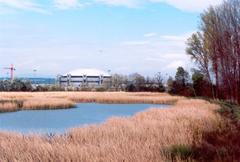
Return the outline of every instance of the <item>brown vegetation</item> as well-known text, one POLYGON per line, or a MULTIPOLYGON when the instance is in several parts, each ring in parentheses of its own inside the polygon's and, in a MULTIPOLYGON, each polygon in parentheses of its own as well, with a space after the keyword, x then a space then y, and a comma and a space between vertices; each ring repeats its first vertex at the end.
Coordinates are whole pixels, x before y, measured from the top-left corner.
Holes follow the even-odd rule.
POLYGON ((23 110, 30 109, 34 110, 35 109, 62 109, 71 108, 75 106, 75 104, 74 102, 67 99, 62 98, 64 99, 48 98, 37 98, 33 97, 35 98, 31 98, 23 102, 23 110))
POLYGON ((30 92, 0 92, 0 111, 3 112, 22 110, 29 109, 54 109, 69 108, 74 107, 76 103, 86 102, 109 103, 145 103, 166 104, 172 104, 183 97, 174 97, 165 93, 137 93, 115 92, 34 92, 36 93, 30 92))
MULTIPOLYGON (((194 100, 180 99, 175 105, 168 109, 157 109, 153 108, 143 112, 141 112, 130 118, 114 118, 110 119, 105 123, 99 126, 94 125, 81 128, 74 128, 64 135, 54 135, 48 136, 32 135, 28 136, 19 134, 0 133, 0 161, 87 161, 137 161, 141 162, 150 161, 169 161, 167 160, 179 161, 183 160, 181 156, 176 156, 172 152, 172 146, 182 146, 187 147, 192 145, 193 143, 198 144, 202 143, 203 132, 208 132, 217 128, 219 124, 220 120, 214 112, 219 107, 214 104, 201 100, 194 100)), ((147 93, 137 94, 127 94, 126 95, 138 97, 142 95, 146 102, 150 100, 147 93)), ((86 94, 87 97, 79 101, 97 101, 86 94)), ((55 97, 60 98, 65 98, 64 94, 55 93, 55 97)), ((140 102, 140 100, 132 99, 129 97, 126 102, 140 102)), ((113 100, 117 102, 123 101, 124 97, 120 97, 113 100)), ((160 102, 154 96, 152 102, 160 102)), ((70 97, 76 96, 71 93, 65 94, 70 97)), ((109 101, 106 96, 100 101, 109 101)), ((192 159, 191 154, 184 158, 192 159)), ((118 95, 113 93, 112 97, 118 95)), ((98 94, 94 93, 96 98, 98 94)), ((158 96, 158 94, 152 94, 154 95, 158 96)))
POLYGON ((235 162, 239 162, 240 160, 240 142, 239 138, 240 130, 240 124, 238 123, 233 124, 228 120, 226 120, 224 124, 220 127, 209 132, 204 132, 203 135, 202 140, 203 138, 202 143, 197 145, 193 147, 196 153, 196 156, 195 154, 197 160, 203 162, 207 161, 210 162, 226 162, 230 161, 235 162))
POLYGON ((18 105, 16 103, 10 102, 2 102, 4 103, 0 103, 0 112, 5 112, 18 111, 18 105))
POLYGON ((240 109, 239 105, 236 105, 225 102, 217 101, 213 101, 215 102, 220 105, 221 105, 221 109, 217 110, 221 115, 223 120, 222 121, 220 126, 216 129, 209 131, 203 133, 202 141, 201 143, 197 145, 193 145, 193 149, 195 150, 195 158, 197 161, 206 162, 204 161, 215 162, 239 162, 240 160, 240 142, 239 138, 240 130, 240 109))

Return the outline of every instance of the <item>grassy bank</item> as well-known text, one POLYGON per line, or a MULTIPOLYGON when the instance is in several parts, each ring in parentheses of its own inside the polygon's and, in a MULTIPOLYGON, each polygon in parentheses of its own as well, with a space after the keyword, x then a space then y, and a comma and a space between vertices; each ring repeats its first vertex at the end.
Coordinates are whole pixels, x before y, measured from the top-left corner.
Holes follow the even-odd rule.
POLYGON ((74 107, 78 103, 85 102, 108 103, 144 103, 165 104, 172 104, 183 97, 174 97, 169 95, 165 93, 137 93, 115 92, 38 92, 34 93, 30 92, 0 92, 0 112, 9 112, 14 111, 32 109, 30 110, 43 109, 59 109, 70 108, 74 107))
POLYGON ((49 95, 59 98, 65 98, 67 97, 78 102, 90 101, 95 102, 101 102, 106 101, 111 103, 116 102, 132 103, 142 101, 138 98, 143 98, 142 102, 161 103, 169 103, 176 102, 170 109, 160 109, 152 108, 144 112, 138 113, 132 117, 128 118, 113 118, 104 123, 99 126, 94 125, 81 128, 74 128, 64 135, 41 136, 37 135, 25 136, 20 134, 0 133, 0 161, 115 161, 122 161, 129 162, 136 161, 141 162, 150 161, 154 162, 165 161, 176 161, 193 160, 192 152, 191 148, 193 144, 200 145, 203 141, 203 133, 212 131, 219 127, 220 119, 215 112, 219 107, 206 101, 200 100, 194 100, 179 98, 177 102, 174 97, 170 100, 167 94, 167 100, 163 100, 165 94, 151 94, 147 93, 135 94, 126 93, 127 98, 118 93, 104 93, 103 97, 96 93, 93 98, 90 93, 81 94, 86 98, 78 98, 73 93, 65 94, 53 93, 49 95), (109 98, 113 95, 113 99, 109 98))

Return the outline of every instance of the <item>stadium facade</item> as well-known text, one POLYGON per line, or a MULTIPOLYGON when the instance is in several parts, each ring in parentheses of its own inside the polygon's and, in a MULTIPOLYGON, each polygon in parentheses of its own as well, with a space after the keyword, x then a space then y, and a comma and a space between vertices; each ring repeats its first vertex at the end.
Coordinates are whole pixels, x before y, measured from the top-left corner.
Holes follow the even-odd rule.
POLYGON ((63 75, 59 75, 58 78, 58 79, 60 86, 67 87, 100 87, 110 83, 111 81, 111 75, 107 72, 101 70, 95 69, 77 69, 72 71, 71 71, 63 75))

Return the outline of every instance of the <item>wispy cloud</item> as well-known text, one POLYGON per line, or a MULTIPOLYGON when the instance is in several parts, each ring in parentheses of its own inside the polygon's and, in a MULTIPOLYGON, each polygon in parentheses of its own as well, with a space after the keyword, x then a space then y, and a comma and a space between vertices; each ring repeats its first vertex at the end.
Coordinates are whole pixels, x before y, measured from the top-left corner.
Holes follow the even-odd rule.
POLYGON ((186 44, 185 43, 187 39, 193 33, 191 32, 187 32, 189 33, 185 33, 178 35, 158 35, 155 33, 148 33, 143 36, 142 40, 136 41, 126 41, 121 44, 125 45, 127 50, 137 54, 140 55, 144 56, 143 60, 145 61, 144 65, 149 65, 149 67, 153 67, 156 66, 161 71, 173 75, 177 67, 182 66, 188 69, 190 64, 190 59, 185 53, 186 44), (154 39, 149 39, 147 38, 154 36, 154 39), (161 65, 160 69, 157 65, 161 65))
POLYGON ((0 7, 4 8, 5 10, 12 9, 17 9, 26 10, 42 13, 50 13, 48 12, 39 4, 35 3, 31 0, 0 0, 0 7))
POLYGON ((149 0, 150 2, 155 3, 165 3, 169 5, 174 6, 174 7, 184 11, 199 12, 203 11, 205 9, 211 5, 215 5, 219 4, 224 1, 222 0, 149 0))
MULTIPOLYGON (((93 44, 63 41, 65 40, 50 41, 54 38, 49 37, 49 36, 38 39, 34 39, 34 41, 29 37, 24 38, 24 34, 20 33, 19 37, 21 41, 17 41, 7 46, 0 46, 0 57, 4 58, 1 66, 8 66, 8 64, 13 63, 17 68, 16 75, 21 76, 32 75, 27 73, 33 69, 38 69, 38 75, 43 76, 47 74, 55 76, 59 73, 64 73, 73 69, 81 67, 88 67, 104 69, 110 69, 114 72, 126 74, 134 72, 139 72, 145 75, 153 75, 158 71, 172 75, 174 75, 177 67, 180 66, 187 68, 190 60, 185 53, 185 41, 176 41, 174 39, 167 41, 161 38, 161 36, 157 36, 153 39, 142 38, 138 41, 128 41, 110 44, 93 44), (100 49, 104 49, 103 54, 98 54, 100 49), (35 53, 34 57, 32 57, 32 53, 35 53), (78 63, 82 62, 80 66, 78 63), (83 55, 79 53, 85 53, 83 55)), ((38 31, 33 33, 39 33, 38 31)), ((178 34, 176 37, 180 37, 178 34)), ((5 73, 1 73, 3 76, 5 73)))
POLYGON ((54 1, 54 6, 59 9, 64 9, 62 10, 74 8, 81 7, 84 5, 82 4, 77 0, 54 0, 53 3, 54 1))
POLYGON ((195 31, 191 32, 190 32, 180 35, 162 35, 161 38, 162 39, 166 41, 175 41, 186 42, 186 41, 195 31))
POLYGON ((137 7, 141 2, 141 0, 94 0, 98 3, 101 3, 106 4, 112 6, 123 6, 131 8, 137 7))
POLYGON ((183 11, 192 12, 201 12, 205 9, 211 5, 217 5, 224 1, 222 0, 95 0, 96 2, 114 6, 123 6, 132 8, 133 7, 137 7, 144 4, 153 3, 157 4, 158 3, 164 3, 172 6, 183 11))
MULTIPOLYGON (((70 9, 77 8, 91 4, 91 5, 95 5, 100 4, 111 6, 119 6, 131 8, 135 8, 139 6, 143 6, 147 4, 154 4, 164 3, 172 6, 183 11, 190 12, 188 11, 195 12, 200 12, 207 8, 210 5, 215 5, 219 4, 224 0, 210 0, 212 1, 206 0, 88 0, 83 2, 79 0, 50 0, 52 1, 54 6, 59 9, 70 9)), ((46 8, 50 8, 53 6, 42 6, 41 3, 34 0, 0 0, 0 5, 1 9, 0 13, 4 11, 6 14, 7 8, 20 9, 33 11, 41 13, 49 13, 46 9, 46 8)), ((152 34, 154 33, 150 33, 148 34, 152 34)))
POLYGON ((166 69, 176 69, 180 66, 185 67, 186 69, 186 65, 185 61, 181 60, 174 60, 170 62, 165 68, 166 69))

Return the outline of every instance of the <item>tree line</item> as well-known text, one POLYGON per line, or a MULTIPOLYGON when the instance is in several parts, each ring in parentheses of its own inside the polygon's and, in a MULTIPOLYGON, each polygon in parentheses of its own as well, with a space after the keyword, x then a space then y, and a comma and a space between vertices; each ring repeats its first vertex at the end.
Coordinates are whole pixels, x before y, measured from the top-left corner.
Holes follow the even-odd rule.
POLYGON ((160 72, 158 73, 153 77, 145 77, 137 73, 128 76, 116 74, 115 73, 112 77, 112 86, 114 91, 118 91, 139 92, 143 91, 154 92, 167 92, 174 95, 180 95, 190 97, 202 96, 203 97, 211 97, 211 87, 210 89, 208 88, 212 86, 210 84, 204 77, 200 70, 193 69, 192 72, 192 76, 182 67, 178 67, 175 76, 173 77, 170 76, 167 80, 164 77, 160 72))
POLYGON ((111 85, 111 89, 115 91, 119 91, 138 92, 144 91, 155 92, 165 92, 164 78, 160 72, 159 72, 153 77, 145 77, 138 73, 136 73, 126 76, 128 75, 115 74, 112 76, 111 85))
POLYGON ((32 91, 33 89, 33 87, 30 81, 26 81, 18 79, 16 79, 12 81, 10 80, 1 80, 0 83, 0 91, 32 91))

